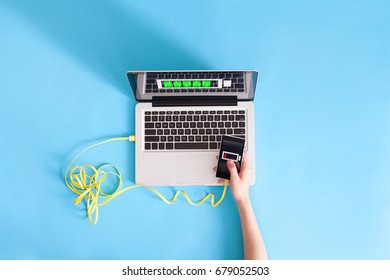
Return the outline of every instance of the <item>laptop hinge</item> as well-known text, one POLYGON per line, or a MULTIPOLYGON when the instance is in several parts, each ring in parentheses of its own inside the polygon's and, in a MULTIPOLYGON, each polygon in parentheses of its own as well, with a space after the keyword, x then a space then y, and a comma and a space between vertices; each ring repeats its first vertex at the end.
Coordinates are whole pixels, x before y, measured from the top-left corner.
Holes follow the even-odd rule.
POLYGON ((152 96, 152 107, 183 106, 237 106, 237 96, 202 96, 204 97, 196 96, 152 96))

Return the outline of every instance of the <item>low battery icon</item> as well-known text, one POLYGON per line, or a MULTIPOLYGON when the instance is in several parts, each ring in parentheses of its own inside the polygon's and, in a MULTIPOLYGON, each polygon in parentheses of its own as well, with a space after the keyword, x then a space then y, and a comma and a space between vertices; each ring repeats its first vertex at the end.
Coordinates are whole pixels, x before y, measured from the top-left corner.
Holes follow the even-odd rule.
POLYGON ((239 154, 225 151, 223 151, 222 155, 222 159, 227 161, 228 160, 230 159, 234 161, 234 162, 238 162, 240 160, 241 156, 239 154))

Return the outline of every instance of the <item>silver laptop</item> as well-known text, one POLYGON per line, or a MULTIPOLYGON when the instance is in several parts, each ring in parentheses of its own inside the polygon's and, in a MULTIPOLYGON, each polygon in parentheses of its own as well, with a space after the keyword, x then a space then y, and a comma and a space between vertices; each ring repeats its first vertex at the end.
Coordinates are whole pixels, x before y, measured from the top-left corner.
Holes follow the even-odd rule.
POLYGON ((135 116, 136 126, 135 169, 135 178, 136 184, 155 186, 198 185, 218 185, 213 169, 217 164, 216 156, 218 153, 222 135, 230 135, 245 138, 245 149, 248 153, 252 170, 250 184, 255 184, 255 122, 253 100, 254 98, 258 72, 249 70, 197 71, 128 71, 127 76, 131 87, 137 101, 135 116))

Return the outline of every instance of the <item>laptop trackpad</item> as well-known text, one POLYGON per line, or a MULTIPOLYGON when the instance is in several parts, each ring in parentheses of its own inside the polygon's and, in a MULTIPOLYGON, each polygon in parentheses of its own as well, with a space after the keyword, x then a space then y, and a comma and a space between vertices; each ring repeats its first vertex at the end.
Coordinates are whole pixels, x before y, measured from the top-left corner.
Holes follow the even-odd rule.
POLYGON ((176 168, 176 183, 213 183, 215 179, 215 174, 213 168, 216 164, 214 156, 209 154, 208 155, 190 154, 186 155, 179 155, 175 156, 176 168))

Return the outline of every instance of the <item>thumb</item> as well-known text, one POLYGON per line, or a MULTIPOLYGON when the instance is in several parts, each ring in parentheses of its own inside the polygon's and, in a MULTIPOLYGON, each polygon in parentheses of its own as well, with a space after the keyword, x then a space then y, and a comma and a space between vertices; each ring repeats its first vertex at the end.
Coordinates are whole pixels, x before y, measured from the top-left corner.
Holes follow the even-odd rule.
POLYGON ((232 160, 228 160, 227 165, 230 172, 231 177, 237 177, 238 175, 236 166, 232 160))

